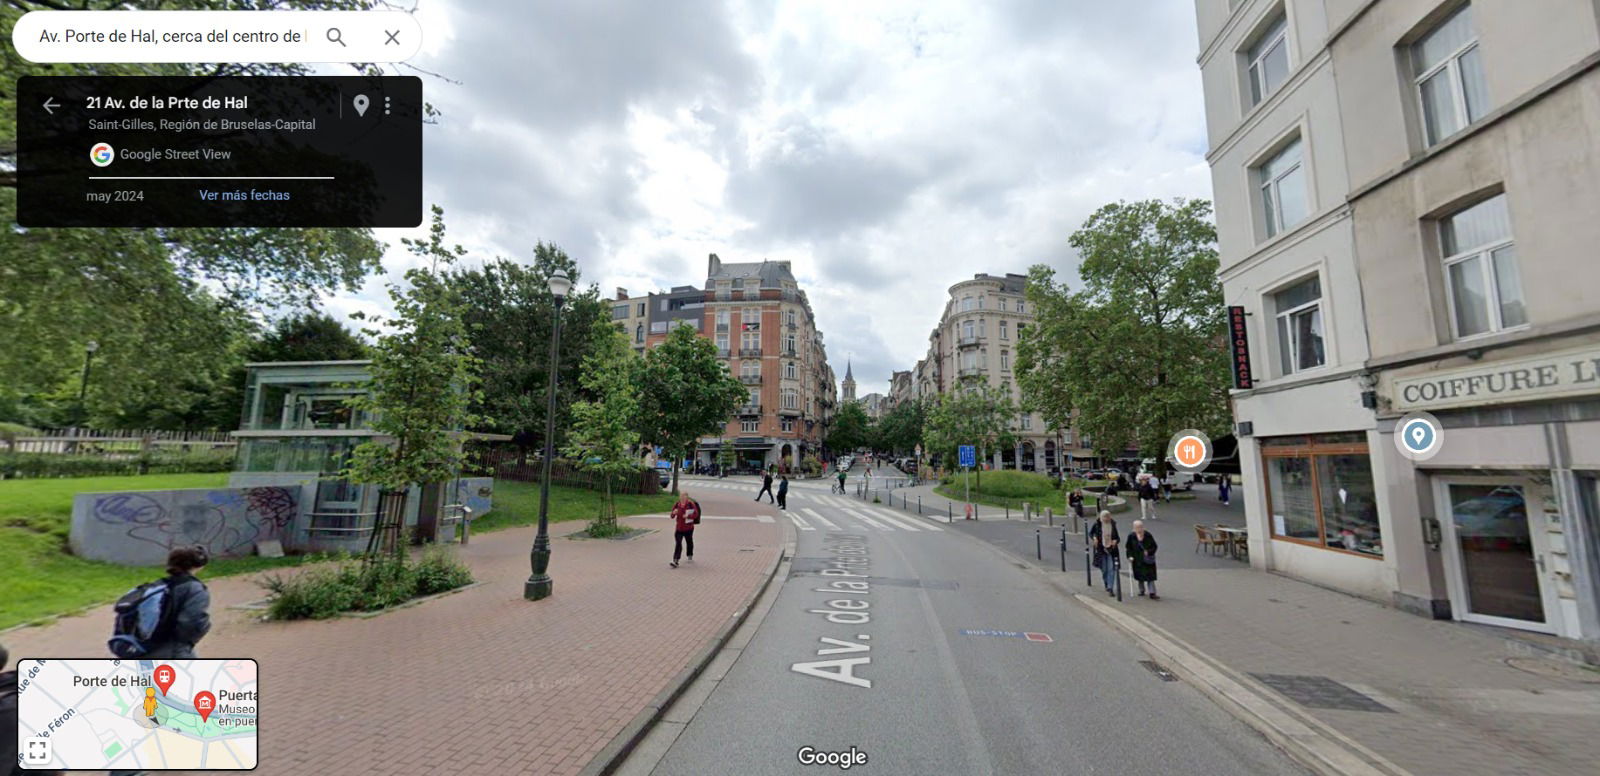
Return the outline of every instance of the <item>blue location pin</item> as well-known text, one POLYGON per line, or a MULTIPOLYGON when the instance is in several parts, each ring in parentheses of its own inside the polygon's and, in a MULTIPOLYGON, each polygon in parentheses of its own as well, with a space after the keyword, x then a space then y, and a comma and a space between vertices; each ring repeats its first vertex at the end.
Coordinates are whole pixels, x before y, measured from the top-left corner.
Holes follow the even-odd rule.
POLYGON ((1404 442, 1407 448, 1416 453, 1421 453, 1427 450, 1432 444, 1436 433, 1430 424, 1426 420, 1417 419, 1407 424, 1404 431, 1404 442))

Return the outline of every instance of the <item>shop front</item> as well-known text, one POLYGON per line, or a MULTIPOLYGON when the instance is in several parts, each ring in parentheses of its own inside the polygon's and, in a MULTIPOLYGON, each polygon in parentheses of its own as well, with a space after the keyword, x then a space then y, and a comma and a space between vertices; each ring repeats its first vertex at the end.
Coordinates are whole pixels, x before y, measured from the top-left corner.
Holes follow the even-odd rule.
POLYGON ((1600 579, 1596 537, 1600 532, 1600 485, 1600 346, 1565 348, 1548 346, 1537 349, 1526 347, 1497 359, 1465 357, 1399 368, 1381 375, 1380 391, 1388 420, 1380 420, 1382 458, 1396 473, 1395 523, 1420 531, 1422 543, 1401 558, 1396 601, 1403 607, 1433 616, 1546 633, 1573 639, 1600 640, 1600 579), (1411 460, 1394 445, 1395 419, 1403 413, 1430 412, 1442 428, 1439 451, 1425 460, 1411 460))

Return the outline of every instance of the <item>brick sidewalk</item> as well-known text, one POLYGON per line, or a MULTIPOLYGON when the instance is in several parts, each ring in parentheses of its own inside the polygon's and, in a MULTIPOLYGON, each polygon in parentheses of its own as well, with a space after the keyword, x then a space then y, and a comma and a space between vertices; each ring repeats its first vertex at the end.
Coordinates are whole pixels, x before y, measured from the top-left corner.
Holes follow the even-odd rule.
MULTIPOLYGON (((1151 529, 1162 543, 1161 602, 1134 597, 1130 581, 1127 600, 1120 604, 1101 595, 1094 598, 1150 622, 1239 674, 1328 678, 1366 696, 1388 710, 1310 707, 1262 684, 1258 688, 1303 711, 1414 774, 1595 774, 1600 752, 1600 684, 1578 679, 1600 680, 1600 673, 1540 656, 1500 629, 1425 619, 1386 606, 1229 561, 1190 563, 1194 523, 1231 522, 1228 518, 1241 513, 1215 503, 1213 490, 1200 489, 1196 500, 1161 505, 1151 529), (1513 658, 1533 667, 1552 669, 1556 675, 1534 674, 1508 664, 1513 658)), ((1067 591, 1099 593, 1083 586, 1081 561, 1074 560, 1067 591)), ((1032 542, 1014 548, 1033 560, 1032 542)), ((1118 516, 1126 533, 1129 518, 1118 516)))
MULTIPOLYGON (((783 530, 778 522, 708 519, 697 529, 696 564, 671 569, 671 524, 661 516, 622 519, 653 532, 627 541, 574 540, 560 536, 583 528, 581 522, 552 525, 554 595, 537 603, 522 598, 534 528, 518 528, 475 536, 462 553, 482 586, 372 618, 343 618, 318 622, 262 623, 229 606, 263 598, 263 591, 243 577, 212 581, 214 629, 197 650, 207 658, 255 657, 261 666, 259 774, 320 773, 577 773, 660 692, 757 589, 780 551, 783 530)), ((43 627, 23 629, 4 636, 13 657, 104 657, 111 618, 108 606, 43 627)), ((772 516, 776 512, 735 494, 689 488, 710 516, 772 516)))

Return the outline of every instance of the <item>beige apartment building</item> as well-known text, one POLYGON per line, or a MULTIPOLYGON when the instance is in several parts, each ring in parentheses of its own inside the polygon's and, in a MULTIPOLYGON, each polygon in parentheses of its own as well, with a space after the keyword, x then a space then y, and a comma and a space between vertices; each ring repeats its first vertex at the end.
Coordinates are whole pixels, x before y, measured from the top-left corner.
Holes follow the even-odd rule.
POLYGON ((1419 0, 1196 0, 1223 281, 1239 368, 1234 395, 1252 563, 1427 615, 1600 641, 1600 285, 1592 271, 1600 231, 1600 7, 1591 0, 1542 0, 1532 3, 1419 0), (1395 441, 1397 421, 1414 412, 1430 412, 1441 428, 1437 452, 1422 460, 1401 453, 1395 441))
MULTIPOLYGON (((931 398, 983 383, 1021 403, 1021 394, 1015 373, 1016 345, 1033 318, 1024 296, 1027 276, 1009 273, 1002 276, 980 274, 952 285, 938 325, 930 334, 927 356, 918 362, 907 380, 917 398, 931 398)), ((1088 460, 1092 453, 1075 428, 1049 429, 1037 413, 1021 412, 1011 427, 1017 440, 1014 446, 994 451, 986 463, 993 468, 1046 472, 1088 460)))

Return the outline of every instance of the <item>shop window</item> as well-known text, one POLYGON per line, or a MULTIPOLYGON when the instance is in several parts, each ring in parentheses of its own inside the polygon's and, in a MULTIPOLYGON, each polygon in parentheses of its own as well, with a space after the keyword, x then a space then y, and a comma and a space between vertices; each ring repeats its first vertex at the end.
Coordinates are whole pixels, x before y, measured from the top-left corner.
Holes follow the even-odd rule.
POLYGON ((1374 557, 1382 557, 1383 551, 1370 458, 1363 434, 1357 433, 1264 439, 1262 443, 1270 528, 1273 538, 1374 557))

